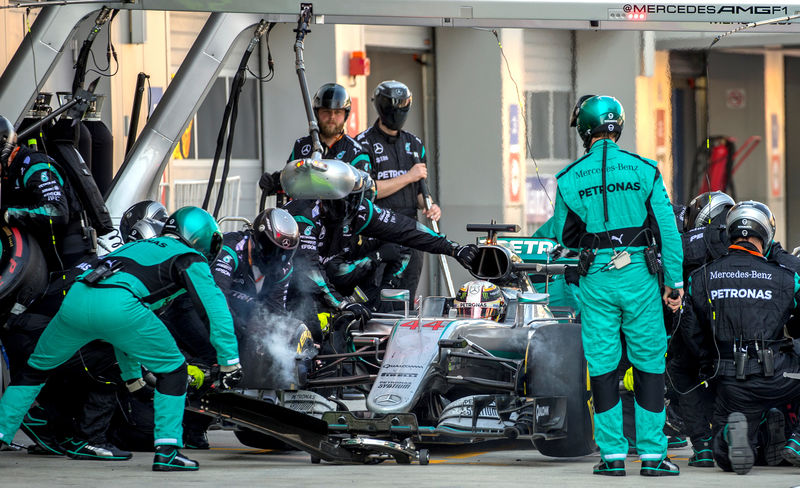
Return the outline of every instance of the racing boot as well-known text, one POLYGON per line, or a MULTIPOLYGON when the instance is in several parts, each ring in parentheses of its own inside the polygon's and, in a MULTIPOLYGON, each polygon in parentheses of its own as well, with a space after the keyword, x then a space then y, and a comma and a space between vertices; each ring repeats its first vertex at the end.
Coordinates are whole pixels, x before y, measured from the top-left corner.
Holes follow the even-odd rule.
POLYGON ((669 436, 667 440, 668 442, 668 449, 676 449, 686 447, 688 446, 688 442, 685 437, 673 436, 669 436))
POLYGON ((767 465, 772 466, 777 466, 783 461, 782 450, 786 444, 785 429, 785 421, 783 413, 779 409, 772 408, 767 411, 764 420, 765 434, 764 455, 767 465))
POLYGON ((625 476, 626 474, 624 460, 610 460, 606 461, 601 459, 601 461, 593 467, 593 474, 597 475, 612 476, 625 476))
POLYGON ((24 418, 20 426, 21 430, 35 443, 27 449, 29 454, 46 455, 63 455, 67 453, 62 447, 49 427, 44 410, 38 406, 34 406, 29 409, 24 418))
POLYGON ((176 446, 164 445, 160 445, 155 447, 155 453, 152 468, 153 471, 193 471, 199 469, 199 462, 186 458, 178 449, 176 446))
POLYGON ((81 460, 93 460, 124 461, 132 458, 132 453, 128 451, 124 451, 109 443, 90 444, 89 442, 78 439, 70 439, 63 444, 66 451, 66 455, 72 459, 81 460))
POLYGON ((747 473, 751 470, 755 460, 753 450, 750 444, 748 434, 748 426, 746 417, 741 412, 733 412, 728 417, 725 436, 728 444, 728 457, 732 468, 737 474, 742 475, 747 473))
POLYGON ((713 468, 715 464, 713 457, 712 442, 712 437, 710 436, 691 440, 692 444, 693 454, 688 461, 688 465, 694 467, 709 467, 713 468))
POLYGON ((800 433, 794 432, 788 440, 786 444, 781 451, 781 454, 784 459, 793 465, 800 467, 800 433))
POLYGON ((680 474, 680 470, 678 466, 671 461, 669 457, 666 457, 660 460, 641 460, 640 476, 658 477, 663 476, 676 476, 680 474))

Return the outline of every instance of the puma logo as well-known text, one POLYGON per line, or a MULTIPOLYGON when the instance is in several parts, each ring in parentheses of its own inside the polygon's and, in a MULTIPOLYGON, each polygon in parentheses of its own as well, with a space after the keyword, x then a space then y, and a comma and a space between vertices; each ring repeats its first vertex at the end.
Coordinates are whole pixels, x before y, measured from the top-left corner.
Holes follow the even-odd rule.
POLYGON ((611 241, 615 241, 614 240, 618 241, 621 246, 623 244, 622 239, 622 235, 617 236, 613 236, 613 234, 610 238, 611 241))

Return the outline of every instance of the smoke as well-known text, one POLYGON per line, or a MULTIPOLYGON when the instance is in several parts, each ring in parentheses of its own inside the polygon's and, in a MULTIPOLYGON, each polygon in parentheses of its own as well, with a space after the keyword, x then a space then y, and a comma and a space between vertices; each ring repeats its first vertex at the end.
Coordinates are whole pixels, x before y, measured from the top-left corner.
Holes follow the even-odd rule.
POLYGON ((247 387, 266 389, 297 389, 304 383, 307 364, 315 350, 298 352, 298 345, 311 338, 302 322, 289 314, 270 313, 264 306, 258 306, 254 312, 248 324, 246 335, 242 340, 242 359, 245 370, 245 382, 247 387))

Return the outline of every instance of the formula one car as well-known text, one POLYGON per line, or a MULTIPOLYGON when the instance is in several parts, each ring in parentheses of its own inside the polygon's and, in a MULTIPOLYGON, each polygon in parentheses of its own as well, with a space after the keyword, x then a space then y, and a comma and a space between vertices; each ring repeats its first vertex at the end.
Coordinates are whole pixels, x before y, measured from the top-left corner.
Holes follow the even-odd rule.
MULTIPOLYGON (((592 433, 592 403, 578 322, 569 313, 556 317, 547 306, 548 295, 534 292, 527 273, 550 275, 563 272, 564 264, 550 264, 549 246, 544 246, 537 255, 540 262, 525 263, 507 248, 497 245, 496 232, 516 230, 516 226, 493 224, 468 226, 469 230, 490 232, 471 271, 476 278, 490 281, 501 287, 509 307, 504 321, 457 317, 452 297, 426 297, 413 317, 408 310, 409 292, 402 290, 384 290, 381 298, 406 302, 403 315, 380 314, 361 329, 334 326, 333 341, 315 358, 316 366, 308 373, 304 389, 271 393, 278 404, 326 421, 330 432, 345 435, 362 435, 399 442, 458 443, 504 438, 529 438, 541 453, 555 457, 571 457, 589 454, 595 449, 592 433), (352 410, 346 406, 362 391, 366 409, 352 410)), ((265 437, 251 436, 241 440, 255 447, 275 447, 265 437)))

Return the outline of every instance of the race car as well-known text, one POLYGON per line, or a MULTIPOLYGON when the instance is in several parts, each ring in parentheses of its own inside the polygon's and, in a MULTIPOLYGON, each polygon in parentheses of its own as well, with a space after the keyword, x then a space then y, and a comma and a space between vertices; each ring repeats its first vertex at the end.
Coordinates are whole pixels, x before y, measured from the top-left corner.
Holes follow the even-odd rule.
MULTIPOLYGON (((406 302, 403 315, 380 314, 359 330, 350 323, 333 327, 331 344, 315 360, 316 367, 308 373, 304 389, 274 393, 277 404, 325 420, 331 432, 346 435, 363 435, 400 441, 461 443, 504 438, 529 438, 542 454, 557 457, 571 457, 589 454, 595 449, 592 433, 592 402, 580 333, 580 325, 568 312, 556 317, 548 307, 548 295, 534 292, 527 273, 550 275, 564 271, 564 264, 552 262, 547 245, 527 264, 507 248, 497 244, 496 233, 517 228, 502 224, 470 225, 469 230, 490 232, 471 270, 474 277, 498 285, 508 306, 502 322, 484 318, 459 317, 452 297, 426 297, 414 316, 408 311, 409 296, 406 290, 383 290, 382 299, 406 302), (353 399, 358 399, 363 391, 363 405, 353 410, 353 399)), ((255 447, 275 447, 264 438, 252 436, 245 440, 255 447)))

